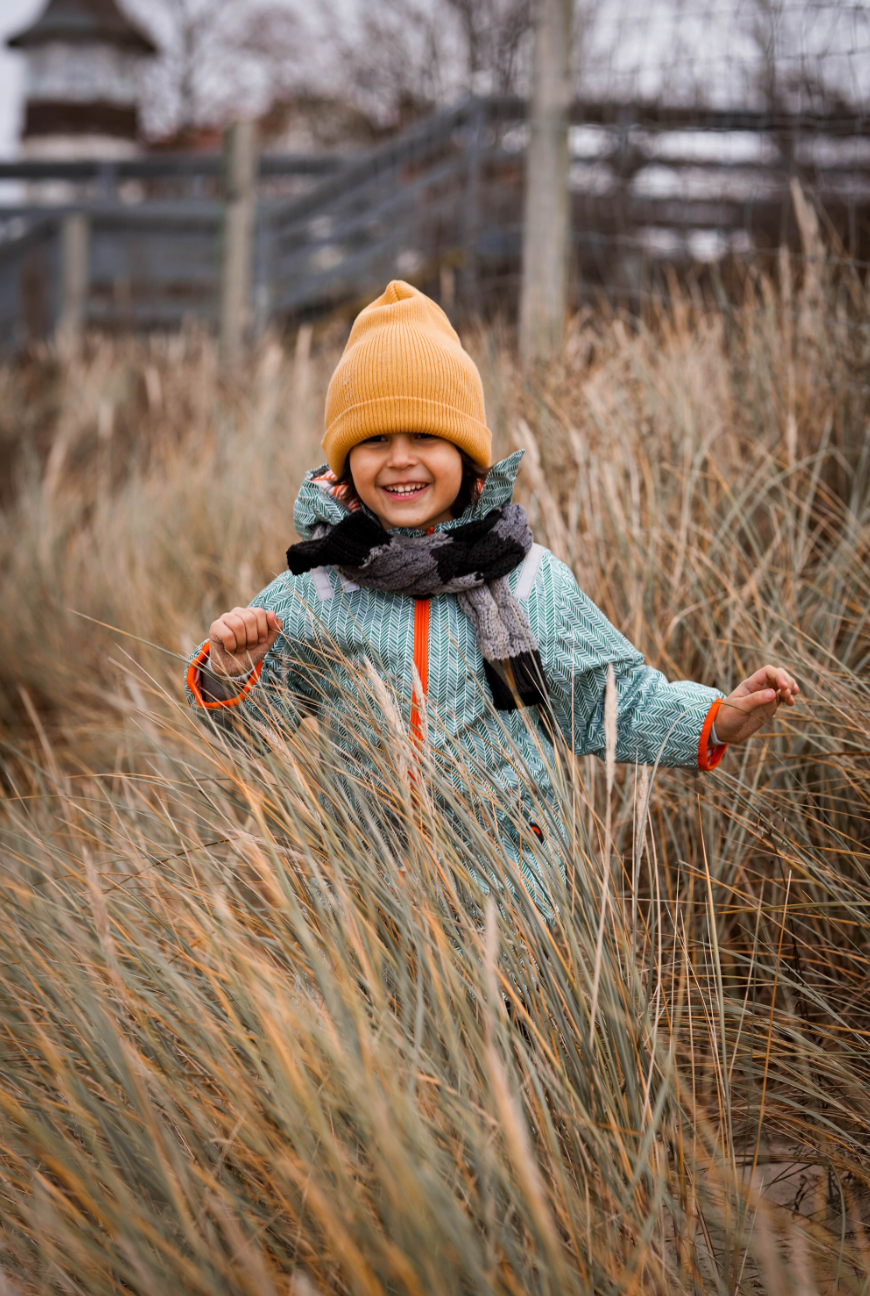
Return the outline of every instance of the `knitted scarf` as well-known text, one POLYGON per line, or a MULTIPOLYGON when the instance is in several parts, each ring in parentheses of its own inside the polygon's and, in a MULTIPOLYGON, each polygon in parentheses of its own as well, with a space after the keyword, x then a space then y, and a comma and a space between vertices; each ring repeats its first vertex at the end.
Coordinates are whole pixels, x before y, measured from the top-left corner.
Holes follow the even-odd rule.
POLYGON ((287 552, 288 567, 295 576, 327 564, 361 587, 423 599, 442 594, 457 594, 460 606, 474 626, 495 708, 506 711, 547 702, 548 693, 538 646, 525 613, 508 586, 507 574, 520 563, 533 545, 524 508, 514 503, 490 511, 485 517, 450 530, 420 537, 385 531, 377 520, 361 510, 350 514, 335 526, 319 528, 314 539, 291 546, 287 552))

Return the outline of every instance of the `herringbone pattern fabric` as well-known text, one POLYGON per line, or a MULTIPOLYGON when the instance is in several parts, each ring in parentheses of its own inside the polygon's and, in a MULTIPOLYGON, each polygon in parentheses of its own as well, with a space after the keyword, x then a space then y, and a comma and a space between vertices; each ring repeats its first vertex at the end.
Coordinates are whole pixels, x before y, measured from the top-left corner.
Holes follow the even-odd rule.
MULTIPOLYGON (((360 737, 369 703, 360 694, 358 681, 369 660, 394 694, 407 732, 410 722, 413 671, 414 599, 366 589, 344 589, 337 574, 328 568, 317 583, 314 573, 278 576, 251 604, 273 610, 282 618, 285 633, 266 658, 260 680, 234 714, 252 720, 276 706, 291 729, 305 712, 317 713, 329 727, 350 768, 371 767, 371 745, 360 737)), ((575 752, 604 754, 603 703, 608 664, 613 664, 618 692, 618 760, 698 769, 698 743, 706 716, 720 693, 692 682, 673 683, 645 664, 642 656, 579 589, 569 569, 545 550, 526 607, 549 684, 553 719, 575 752)), ((455 595, 434 596, 430 604, 427 705, 429 740, 433 753, 455 784, 462 766, 471 757, 495 800, 495 822, 506 852, 519 863, 532 891, 540 890, 540 877, 524 825, 541 820, 541 807, 553 804, 546 730, 536 710, 496 714, 493 710, 476 636, 455 595), (530 804, 529 784, 538 790, 537 805, 530 804)), ((318 470, 307 476, 295 510, 297 530, 305 537, 320 520, 334 524, 344 516, 344 505, 316 481, 318 470)), ((467 521, 510 499, 521 455, 517 454, 493 468, 478 504, 446 529, 467 521)), ((516 591, 520 568, 508 580, 516 591)))

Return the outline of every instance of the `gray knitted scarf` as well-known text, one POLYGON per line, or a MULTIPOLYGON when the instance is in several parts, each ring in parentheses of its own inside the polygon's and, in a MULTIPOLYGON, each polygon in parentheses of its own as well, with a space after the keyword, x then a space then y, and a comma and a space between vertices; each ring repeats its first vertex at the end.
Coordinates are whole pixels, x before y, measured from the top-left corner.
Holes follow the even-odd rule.
POLYGON ((373 517, 359 509, 333 527, 321 527, 313 540, 296 544, 287 551, 288 568, 296 575, 328 564, 359 586, 423 599, 442 594, 456 594, 460 605, 474 627, 495 706, 502 711, 546 702, 548 694, 538 646, 524 611, 511 592, 506 575, 522 562, 533 542, 524 509, 515 503, 492 510, 483 518, 448 531, 419 537, 385 531, 373 517))

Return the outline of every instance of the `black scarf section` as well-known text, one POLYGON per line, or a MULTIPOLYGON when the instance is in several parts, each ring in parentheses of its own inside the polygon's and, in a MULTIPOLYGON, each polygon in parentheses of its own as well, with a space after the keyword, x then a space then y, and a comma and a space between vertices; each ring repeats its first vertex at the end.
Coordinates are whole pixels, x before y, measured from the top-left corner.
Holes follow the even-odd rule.
POLYGON ((287 551, 288 568, 295 576, 319 567, 331 566, 361 587, 386 591, 421 599, 444 593, 456 594, 463 610, 474 625, 495 707, 502 712, 547 703, 549 695, 539 651, 524 610, 508 588, 507 576, 523 561, 533 542, 524 511, 520 505, 508 504, 453 530, 419 537, 384 530, 378 521, 360 509, 312 539, 292 546, 287 551))

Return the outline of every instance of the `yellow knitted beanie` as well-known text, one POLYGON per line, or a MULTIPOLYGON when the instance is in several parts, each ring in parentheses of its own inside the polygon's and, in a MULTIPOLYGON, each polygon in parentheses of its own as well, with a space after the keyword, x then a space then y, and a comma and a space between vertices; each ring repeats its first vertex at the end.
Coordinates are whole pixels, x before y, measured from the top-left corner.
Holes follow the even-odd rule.
POLYGON ((356 317, 346 348, 328 387, 325 416, 326 430, 322 443, 330 467, 338 476, 343 472, 349 450, 373 435, 395 432, 427 432, 449 440, 484 468, 490 464, 491 434, 487 427, 481 376, 442 309, 419 290, 398 279, 356 317))

